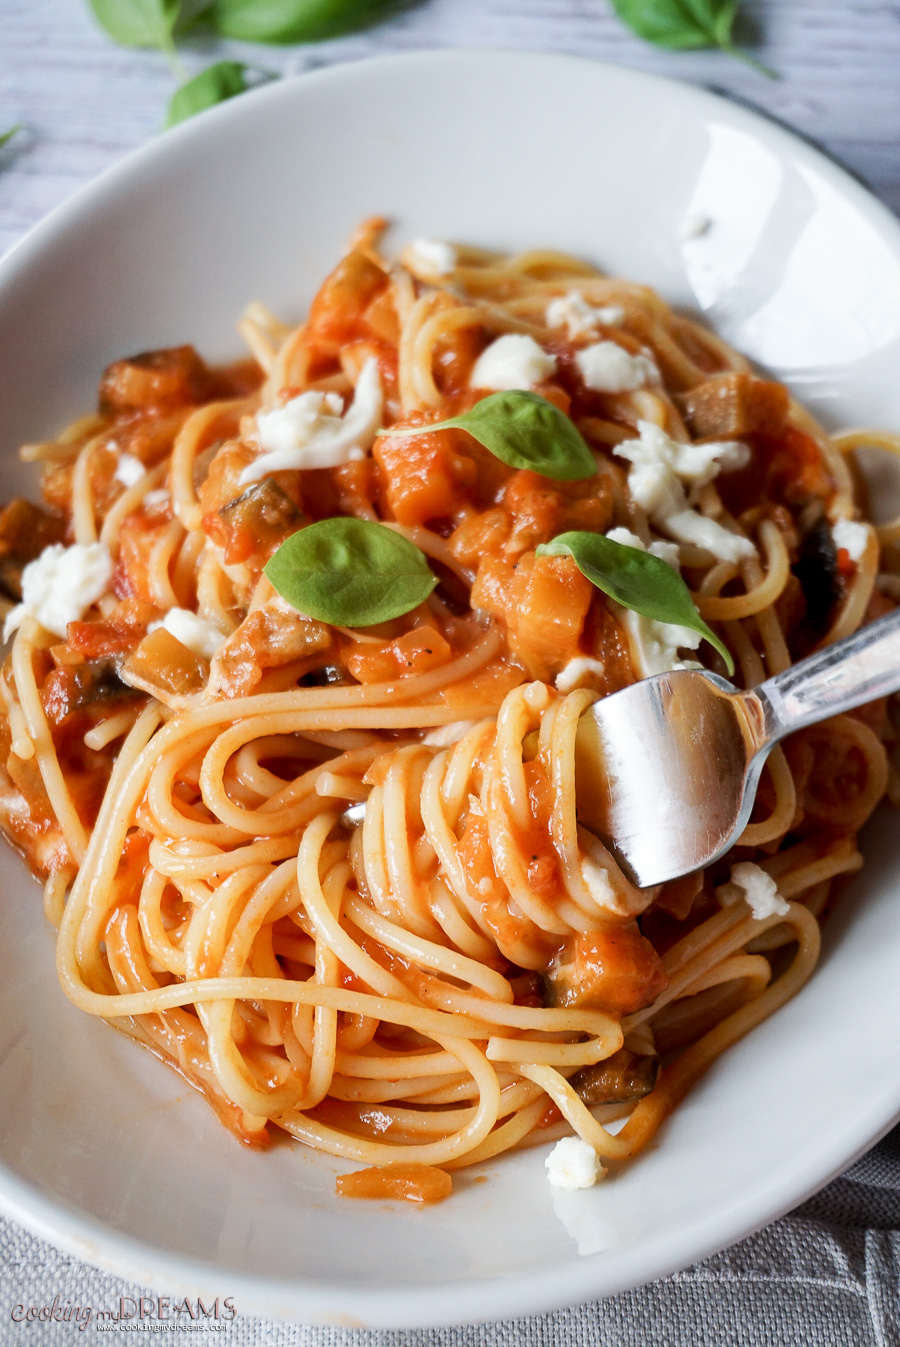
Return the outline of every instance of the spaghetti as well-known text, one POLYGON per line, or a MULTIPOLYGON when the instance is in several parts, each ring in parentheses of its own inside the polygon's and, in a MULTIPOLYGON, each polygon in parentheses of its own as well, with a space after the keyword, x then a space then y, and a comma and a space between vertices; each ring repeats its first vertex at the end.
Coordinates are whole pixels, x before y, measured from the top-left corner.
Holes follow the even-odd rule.
POLYGON ((861 524, 853 452, 873 436, 828 437, 803 409, 709 331, 671 311, 657 295, 548 250, 507 258, 473 248, 418 243, 391 264, 379 254, 377 221, 366 225, 294 330, 254 304, 240 323, 253 360, 211 371, 188 346, 114 363, 101 381, 99 411, 22 454, 43 466, 43 508, 16 501, 0 515, 0 579, 13 597, 14 643, 2 671, 2 826, 45 882, 45 913, 58 929, 57 966, 64 993, 85 1012, 106 1018, 182 1072, 242 1142, 263 1146, 273 1123, 309 1146, 388 1172, 347 1191, 444 1197, 449 1185, 432 1175, 575 1131, 606 1163, 635 1155, 714 1058, 793 995, 815 968, 821 919, 836 883, 862 866, 855 835, 884 794, 900 795, 886 755, 895 733, 882 704, 801 732, 770 755, 751 822, 730 856, 704 873, 652 890, 634 890, 600 842, 580 828, 573 784, 574 732, 586 706, 651 671, 697 657, 724 673, 722 657, 698 637, 623 609, 592 587, 571 557, 537 550, 568 530, 604 535, 662 557, 683 575, 697 610, 735 658, 737 683, 748 688, 883 611, 900 592, 893 570, 900 527, 861 524), (304 615, 276 593, 263 568, 284 541, 314 522, 343 516, 388 525, 422 553, 440 583, 411 611, 375 626, 346 626, 304 615), (492 389, 529 387, 573 420, 597 464, 593 476, 564 482, 501 461, 463 429, 428 427, 472 409, 492 389), (748 866, 778 897, 762 907, 738 880, 748 866), (72 609, 53 601, 67 566, 72 609), (363 371, 379 415, 361 405, 363 371))

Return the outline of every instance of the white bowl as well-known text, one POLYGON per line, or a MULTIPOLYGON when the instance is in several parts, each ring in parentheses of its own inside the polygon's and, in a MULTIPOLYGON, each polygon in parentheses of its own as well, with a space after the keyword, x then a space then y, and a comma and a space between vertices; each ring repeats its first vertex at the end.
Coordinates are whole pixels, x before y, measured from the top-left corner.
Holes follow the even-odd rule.
MULTIPOLYGON (((0 266, 0 430, 10 492, 34 481, 12 465, 18 442, 44 435, 92 404, 101 368, 121 354, 191 340, 212 359, 238 353, 233 323, 247 301, 258 298, 288 319, 298 318, 359 219, 378 212, 396 221, 395 238, 444 237, 511 249, 550 244, 657 287, 672 303, 702 310, 725 337, 783 378, 827 420, 900 426, 900 226, 853 180, 814 150, 765 120, 698 90, 565 57, 479 51, 393 57, 309 74, 238 99, 150 144, 54 214, 0 266)), ((586 1193, 556 1193, 546 1184, 541 1147, 478 1169, 443 1206, 421 1211, 335 1198, 336 1161, 281 1142, 264 1155, 241 1150, 198 1097, 152 1057, 69 1006, 58 988, 38 890, 10 851, 4 851, 0 938, 0 1201, 10 1214, 75 1254, 162 1289, 234 1296, 236 1309, 345 1325, 412 1326, 521 1315, 608 1294, 675 1270, 745 1235, 815 1191, 886 1130, 900 1112, 900 925, 895 828, 885 823, 868 833, 869 864, 828 924, 823 964, 798 998, 729 1052, 696 1088, 648 1152, 616 1179, 586 1193)))

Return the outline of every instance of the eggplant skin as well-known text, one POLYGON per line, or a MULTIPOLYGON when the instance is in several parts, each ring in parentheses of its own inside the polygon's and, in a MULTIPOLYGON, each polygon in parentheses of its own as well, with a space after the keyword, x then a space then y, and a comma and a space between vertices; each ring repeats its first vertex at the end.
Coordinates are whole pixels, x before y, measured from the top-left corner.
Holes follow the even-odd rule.
POLYGON ((659 1056, 640 1056, 623 1047, 604 1061, 583 1068, 569 1078, 569 1083, 586 1105, 593 1106, 636 1101, 650 1093, 655 1086, 659 1071, 659 1056))
POLYGON ((841 596, 841 587, 838 569, 837 554, 830 525, 827 520, 821 519, 809 529, 802 539, 798 558, 792 569, 802 588, 807 608, 807 619, 814 631, 818 632, 825 627, 833 607, 841 596))

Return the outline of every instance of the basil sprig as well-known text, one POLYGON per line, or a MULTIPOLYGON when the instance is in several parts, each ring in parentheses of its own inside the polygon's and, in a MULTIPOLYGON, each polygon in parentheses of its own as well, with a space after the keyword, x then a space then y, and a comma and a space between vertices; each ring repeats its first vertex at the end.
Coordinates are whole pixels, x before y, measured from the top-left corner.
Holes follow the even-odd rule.
POLYGON ((222 61, 206 68, 178 88, 169 102, 165 125, 168 128, 204 110, 246 91, 249 86, 248 76, 256 73, 254 69, 240 62, 222 61))
POLYGON ((774 78, 776 74, 734 43, 732 32, 739 6, 739 0, 611 0, 617 14, 641 39, 671 50, 683 50, 718 47, 727 53, 744 61, 765 75, 774 78))
POLYGON ((156 47, 170 54, 174 48, 174 31, 182 10, 182 0, 88 0, 97 20, 115 40, 124 45, 142 47, 156 47))
POLYGON ((422 552, 402 536, 385 525, 348 517, 333 517, 300 529, 281 545, 265 567, 265 574, 283 599, 307 616, 338 626, 361 627, 371 626, 401 616, 424 602, 438 583, 422 552))
POLYGON ((734 674, 734 663, 729 650, 701 618, 680 575, 665 561, 635 547, 616 542, 596 533, 573 531, 559 535, 551 541, 536 548, 536 555, 570 556, 591 583, 618 603, 654 621, 682 626, 697 632, 714 646, 724 659, 730 676, 734 674))
POLYGON ((156 47, 171 53, 175 35, 197 24, 222 36, 269 44, 320 41, 375 22, 402 4, 404 0, 88 0, 96 18, 115 40, 127 46, 156 47))
POLYGON ((454 428, 465 430, 498 459, 512 467, 531 470, 554 480, 567 481, 586 479, 596 473, 596 463, 590 450, 572 421, 550 401, 532 392, 513 390, 494 393, 478 402, 468 413, 434 424, 417 427, 385 430, 379 433, 393 437, 408 437, 454 428))
POLYGON ((213 0, 208 19, 215 30, 225 36, 246 41, 276 44, 324 40, 373 23, 391 10, 398 8, 402 0, 213 0))

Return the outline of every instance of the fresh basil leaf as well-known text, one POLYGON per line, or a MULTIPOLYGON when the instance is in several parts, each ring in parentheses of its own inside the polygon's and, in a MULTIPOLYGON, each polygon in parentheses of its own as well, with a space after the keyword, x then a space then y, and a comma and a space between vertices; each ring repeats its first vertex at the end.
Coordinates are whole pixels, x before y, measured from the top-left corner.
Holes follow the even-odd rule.
POLYGON ((274 44, 323 40, 373 23, 400 6, 403 0, 213 0, 208 18, 214 29, 225 36, 242 40, 274 44))
POLYGON ((734 663, 729 650, 701 618, 680 575, 664 560, 637 548, 617 542, 595 533, 573 531, 560 534, 550 542, 536 547, 536 555, 571 556, 582 573, 598 588, 619 604, 655 621, 682 626, 699 633, 723 656, 730 676, 734 674, 734 663))
POLYGON ((530 392, 514 390, 494 393, 481 400, 467 413, 435 424, 418 427, 386 430, 379 433, 396 437, 407 437, 453 428, 465 430, 497 458, 511 467, 531 470, 549 478, 562 481, 580 480, 593 476, 597 470, 595 459, 573 422, 555 405, 539 395, 530 392))
POLYGON ((175 125, 196 114, 246 91, 248 87, 247 74, 252 69, 243 63, 225 60, 208 67, 176 90, 169 103, 165 124, 167 128, 175 125))
POLYGON ((94 15, 110 36, 123 45, 142 47, 156 47, 166 52, 171 52, 173 48, 173 34, 181 9, 181 0, 89 0, 94 15))
POLYGON ((0 134, 0 149, 4 146, 23 128, 21 123, 17 123, 6 131, 0 134))
POLYGON ((340 626, 367 627, 395 618, 419 606, 439 583, 421 551, 399 534, 385 525, 346 517, 334 517, 308 526, 291 535, 277 550, 264 569, 267 576, 280 595, 297 610, 320 621, 340 626))
POLYGON ((611 0, 616 13, 641 38, 656 45, 673 50, 681 50, 717 47, 753 66, 762 73, 774 78, 774 72, 735 45, 732 32, 739 6, 739 0, 611 0))

